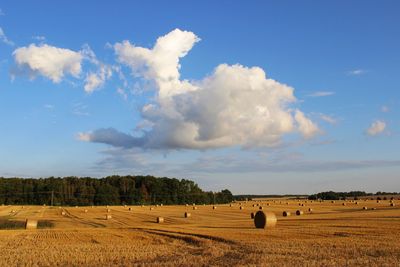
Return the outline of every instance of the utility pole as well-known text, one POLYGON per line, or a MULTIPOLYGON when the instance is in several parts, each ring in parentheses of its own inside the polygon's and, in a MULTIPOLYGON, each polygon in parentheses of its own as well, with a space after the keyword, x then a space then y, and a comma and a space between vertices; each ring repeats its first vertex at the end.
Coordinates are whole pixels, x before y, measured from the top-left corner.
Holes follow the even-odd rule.
POLYGON ((51 193, 51 206, 53 206, 54 202, 54 190, 52 190, 51 193))
POLYGON ((213 192, 213 203, 215 206, 215 192, 213 192))

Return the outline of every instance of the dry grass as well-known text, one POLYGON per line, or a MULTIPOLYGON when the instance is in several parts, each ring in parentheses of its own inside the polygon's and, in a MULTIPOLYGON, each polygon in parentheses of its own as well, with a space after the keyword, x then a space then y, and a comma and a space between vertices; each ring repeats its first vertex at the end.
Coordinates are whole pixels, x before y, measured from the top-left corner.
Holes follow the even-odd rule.
POLYGON ((191 206, 170 206, 156 207, 151 211, 146 207, 133 207, 133 212, 122 206, 109 206, 113 218, 105 221, 106 207, 95 207, 85 214, 85 207, 63 208, 66 216, 62 216, 59 208, 45 206, 0 206, 0 218, 10 220, 23 221, 27 218, 50 221, 55 224, 52 229, 22 230, 0 230, 0 249, 1 253, 0 266, 130 266, 134 265, 167 266, 242 266, 246 265, 261 266, 399 266, 400 262, 400 210, 397 206, 389 207, 389 201, 367 201, 368 210, 363 210, 354 203, 346 202, 346 207, 341 203, 321 202, 307 202, 307 206, 315 211, 299 216, 282 217, 283 211, 295 213, 299 206, 294 200, 275 201, 264 200, 259 204, 264 207, 264 212, 272 211, 278 216, 278 222, 275 228, 264 230, 256 229, 248 212, 255 212, 259 210, 255 202, 240 203, 246 211, 240 210, 238 203, 231 205, 218 205, 215 211, 212 206, 206 206, 192 212, 190 219, 184 218, 183 214, 192 210, 191 206), (157 217, 164 217, 164 223, 156 224, 157 217))

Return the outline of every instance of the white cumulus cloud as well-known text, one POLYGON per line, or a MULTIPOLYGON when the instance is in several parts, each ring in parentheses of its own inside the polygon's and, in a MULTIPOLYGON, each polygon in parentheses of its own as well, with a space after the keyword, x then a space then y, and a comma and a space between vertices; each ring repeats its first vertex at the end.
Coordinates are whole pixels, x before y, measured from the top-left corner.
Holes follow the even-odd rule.
POLYGON ((114 48, 119 62, 130 67, 133 75, 154 83, 156 91, 154 99, 143 106, 141 113, 143 121, 137 125, 135 135, 122 133, 112 128, 100 129, 79 135, 79 140, 103 143, 118 147, 130 148, 134 147, 160 149, 203 149, 233 146, 249 147, 262 146, 275 146, 280 143, 283 135, 299 131, 304 138, 310 138, 320 132, 318 126, 313 122, 300 110, 294 110, 289 106, 297 101, 293 93, 293 88, 267 77, 263 69, 256 67, 247 67, 238 64, 234 65, 220 64, 214 69, 213 73, 199 81, 181 80, 180 75, 180 67, 179 59, 185 56, 199 39, 194 33, 176 29, 171 32, 157 39, 156 43, 152 49, 145 48, 134 45, 127 41, 115 44, 114 48), (147 125, 143 129, 140 125, 147 125))
POLYGON ((386 128, 386 124, 385 122, 380 120, 377 120, 373 122, 367 130, 367 134, 371 136, 375 136, 380 134, 384 132, 386 128))
POLYGON ((100 88, 103 86, 107 79, 111 78, 112 74, 112 71, 110 67, 106 65, 102 64, 101 64, 97 73, 93 73, 93 72, 87 74, 85 81, 84 89, 87 93, 91 93, 95 90, 100 88))
POLYGON ((79 77, 81 70, 81 62, 83 58, 80 52, 76 52, 69 49, 55 47, 46 44, 40 45, 31 44, 27 47, 21 47, 16 49, 13 54, 17 69, 13 74, 15 75, 22 74, 29 75, 30 78, 34 78, 39 74, 49 79, 55 83, 59 83, 65 75, 69 74, 75 77, 79 77))

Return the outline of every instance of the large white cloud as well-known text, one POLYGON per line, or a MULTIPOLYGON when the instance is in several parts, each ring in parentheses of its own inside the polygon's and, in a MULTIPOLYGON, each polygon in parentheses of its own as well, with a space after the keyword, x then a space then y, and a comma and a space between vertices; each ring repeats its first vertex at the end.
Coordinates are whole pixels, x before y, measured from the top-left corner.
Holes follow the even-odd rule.
POLYGON ((386 127, 386 123, 385 122, 380 120, 377 120, 373 122, 367 130, 367 134, 371 136, 375 136, 381 134, 385 131, 386 127))
POLYGON ((81 64, 83 57, 81 53, 73 51, 69 49, 55 47, 46 44, 40 45, 31 44, 27 47, 20 47, 13 52, 14 59, 16 64, 17 70, 14 74, 20 73, 29 75, 32 79, 39 74, 51 80, 55 83, 59 83, 65 75, 69 74, 75 77, 79 77, 82 69, 81 64))
POLYGON ((181 81, 179 70, 180 68, 179 59, 185 56, 190 51, 194 44, 200 40, 194 33, 175 29, 166 35, 158 38, 156 43, 153 49, 149 49, 132 45, 128 40, 114 45, 115 52, 120 62, 129 66, 135 76, 143 76, 144 78, 155 82, 158 88, 158 93, 160 97, 165 97, 187 92, 194 89, 192 84, 187 81, 181 81))
POLYGON ((130 148, 135 147, 162 149, 202 149, 232 146, 252 147, 259 146, 274 146, 280 143, 283 135, 299 131, 306 138, 310 138, 319 132, 319 128, 301 111, 289 106, 297 101, 293 94, 294 89, 267 77, 264 71, 258 67, 246 67, 238 64, 234 65, 222 64, 216 67, 212 74, 199 81, 180 80, 180 68, 179 59, 187 54, 188 52, 199 39, 194 33, 177 29, 159 38, 153 48, 149 49, 133 45, 127 41, 115 44, 114 48, 119 62, 125 64, 131 68, 133 75, 141 77, 155 84, 156 90, 155 100, 145 105, 142 109, 142 116, 144 120, 140 125, 146 125, 139 137, 128 134, 121 133, 114 129, 101 129, 88 133, 80 134, 80 140, 104 143, 114 146, 130 148))

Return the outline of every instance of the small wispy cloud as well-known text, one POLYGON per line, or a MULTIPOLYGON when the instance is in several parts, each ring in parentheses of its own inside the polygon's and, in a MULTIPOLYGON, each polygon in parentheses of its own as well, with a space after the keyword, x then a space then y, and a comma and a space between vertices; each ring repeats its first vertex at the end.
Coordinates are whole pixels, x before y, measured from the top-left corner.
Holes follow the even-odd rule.
POLYGON ((75 103, 73 106, 73 108, 72 113, 77 116, 89 116, 90 114, 87 110, 88 107, 82 103, 75 103))
POLYGON ((4 11, 0 8, 0 16, 4 16, 5 15, 4 11))
POLYGON ((45 103, 44 108, 49 109, 51 110, 55 108, 55 106, 50 104, 46 104, 45 103))
POLYGON ((321 97, 330 96, 335 94, 335 92, 329 91, 318 91, 314 92, 310 94, 306 95, 309 97, 321 97))
POLYGON ((366 73, 367 73, 367 71, 363 69, 353 69, 355 70, 350 70, 346 72, 347 75, 352 76, 357 76, 362 75, 366 73))
POLYGON ((126 101, 128 97, 128 96, 124 89, 119 87, 118 89, 117 87, 117 93, 126 101))
POLYGON ((380 120, 375 120, 366 131, 366 133, 370 136, 376 136, 383 133, 385 131, 386 127, 386 123, 384 121, 380 120))
POLYGON ((32 39, 36 40, 40 42, 45 42, 46 41, 46 37, 45 36, 35 35, 37 36, 32 36, 32 39))
POLYGON ((337 124, 338 121, 339 120, 331 116, 324 114, 318 114, 320 115, 320 119, 321 119, 326 122, 333 125, 336 124, 337 124))
POLYGON ((9 39, 5 34, 2 28, 0 26, 0 41, 8 45, 13 46, 14 46, 14 42, 9 39))
POLYGON ((381 112, 382 112, 386 113, 390 111, 390 108, 387 106, 385 105, 381 107, 381 112))

